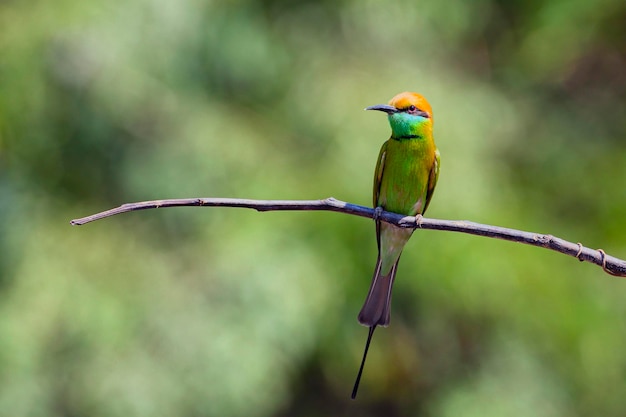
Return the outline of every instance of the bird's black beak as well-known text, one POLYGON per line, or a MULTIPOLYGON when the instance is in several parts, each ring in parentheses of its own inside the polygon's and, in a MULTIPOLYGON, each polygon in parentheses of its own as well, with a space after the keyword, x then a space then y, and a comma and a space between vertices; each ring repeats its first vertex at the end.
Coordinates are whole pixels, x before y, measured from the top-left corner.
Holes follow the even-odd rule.
POLYGON ((385 112, 388 114, 392 114, 398 112, 398 109, 393 106, 384 104, 377 104, 379 105, 375 105, 365 108, 365 110, 376 110, 385 112))

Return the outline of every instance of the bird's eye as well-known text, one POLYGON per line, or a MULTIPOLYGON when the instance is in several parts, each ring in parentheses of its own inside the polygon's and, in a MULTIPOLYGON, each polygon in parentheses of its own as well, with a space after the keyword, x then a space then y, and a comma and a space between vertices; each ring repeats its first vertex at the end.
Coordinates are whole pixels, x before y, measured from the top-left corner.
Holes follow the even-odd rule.
POLYGON ((412 104, 409 108, 409 109, 410 112, 414 112, 416 109, 417 108, 413 105, 412 104))

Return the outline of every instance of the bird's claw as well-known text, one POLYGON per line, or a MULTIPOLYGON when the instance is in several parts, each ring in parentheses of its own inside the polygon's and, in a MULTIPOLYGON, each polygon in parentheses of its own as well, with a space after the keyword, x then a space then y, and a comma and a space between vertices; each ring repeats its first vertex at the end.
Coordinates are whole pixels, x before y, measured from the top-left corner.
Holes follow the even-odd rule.
POLYGON ((374 210, 373 220, 375 221, 379 220, 384 210, 381 206, 377 206, 374 210))
POLYGON ((421 228, 423 218, 422 214, 417 214, 415 217, 415 223, 417 228, 421 228))

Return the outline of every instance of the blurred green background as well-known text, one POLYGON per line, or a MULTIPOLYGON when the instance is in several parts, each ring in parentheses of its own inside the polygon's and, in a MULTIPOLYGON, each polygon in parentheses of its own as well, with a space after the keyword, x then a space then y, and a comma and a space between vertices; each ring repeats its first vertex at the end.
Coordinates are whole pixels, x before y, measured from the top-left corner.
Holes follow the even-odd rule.
POLYGON ((623 257, 626 253, 626 9, 624 0, 480 1, 445 0, 439 2, 352 0, 333 1, 61 0, 57 2, 8 0, 0 3, 0 416, 443 416, 623 416, 626 412, 626 282, 604 274, 600 268, 553 252, 500 241, 443 232, 418 231, 405 250, 394 291, 392 326, 376 332, 357 401, 348 400, 367 332, 355 319, 367 292, 376 256, 373 222, 335 213, 184 208, 130 213, 85 226, 71 227, 68 220, 132 201, 184 197, 232 197, 270 199, 311 199, 331 197, 370 206, 372 177, 378 150, 390 131, 384 116, 362 110, 405 90, 422 92, 434 107, 436 140, 442 155, 442 172, 428 216, 469 220, 551 234, 623 257))

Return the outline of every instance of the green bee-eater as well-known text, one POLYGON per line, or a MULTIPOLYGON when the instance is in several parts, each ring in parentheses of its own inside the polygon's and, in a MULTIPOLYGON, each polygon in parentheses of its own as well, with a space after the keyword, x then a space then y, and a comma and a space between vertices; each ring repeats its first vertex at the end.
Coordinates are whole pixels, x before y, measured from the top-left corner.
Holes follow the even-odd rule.
MULTIPOLYGON (((385 142, 380 151, 374 176, 373 199, 374 207, 379 207, 387 211, 411 216, 422 215, 428 206, 436 185, 439 173, 440 159, 433 137, 433 118, 431 106, 424 97, 416 93, 406 92, 397 95, 386 105, 374 105, 365 109, 386 112, 392 131, 390 139, 385 142)), ((358 317, 359 323, 370 328, 361 364, 352 395, 355 398, 370 342, 376 326, 388 326, 390 319, 390 305, 392 288, 402 250, 415 229, 401 228, 376 219, 376 231, 378 250, 378 258, 368 295, 358 317)))

